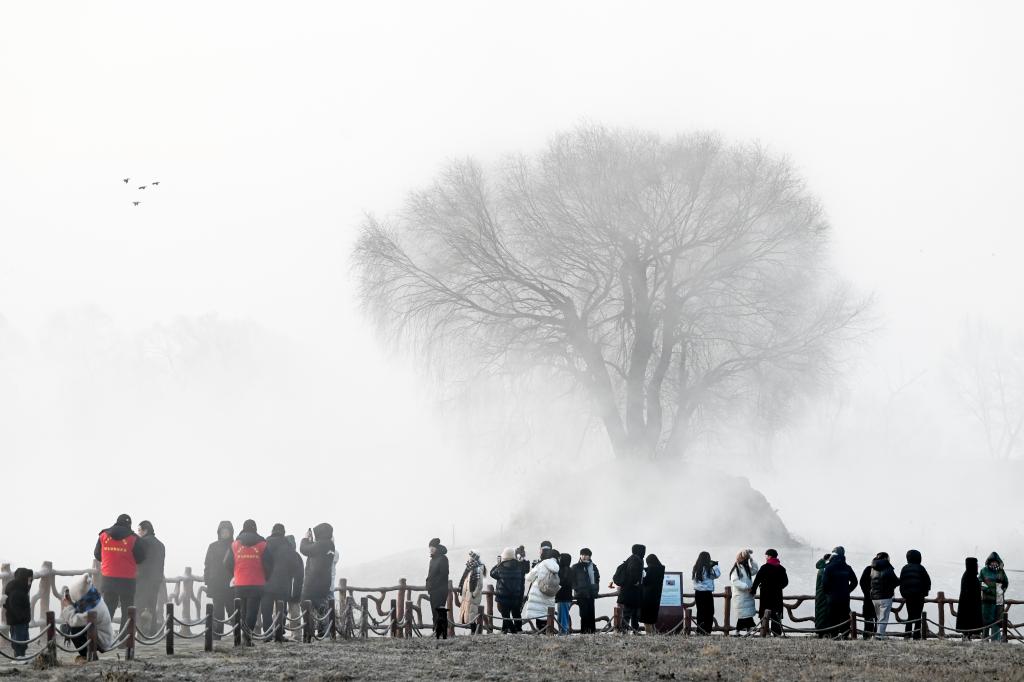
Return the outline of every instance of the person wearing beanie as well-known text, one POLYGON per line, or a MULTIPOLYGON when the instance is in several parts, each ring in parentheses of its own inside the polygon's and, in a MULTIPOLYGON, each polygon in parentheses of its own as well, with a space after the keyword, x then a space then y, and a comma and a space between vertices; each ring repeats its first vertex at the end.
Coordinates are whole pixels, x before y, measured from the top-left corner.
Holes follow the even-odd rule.
POLYGON ((24 656, 27 650, 27 644, 15 643, 19 641, 24 642, 29 639, 29 627, 31 620, 31 608, 30 591, 34 576, 32 569, 26 568, 17 568, 12 579, 4 589, 3 609, 5 613, 6 621, 10 627, 9 636, 16 641, 11 643, 15 656, 20 657, 24 656))
MULTIPOLYGON (((334 565, 337 560, 337 552, 333 536, 333 526, 325 521, 308 530, 306 536, 300 541, 299 550, 301 554, 307 557, 303 585, 302 599, 311 601, 318 614, 323 617, 327 612, 332 593, 332 582, 334 565)), ((321 618, 317 626, 317 634, 322 636, 326 629, 326 624, 321 618)))
POLYGON ((204 562, 204 571, 203 576, 207 594, 212 602, 215 621, 215 639, 219 639, 222 635, 224 630, 224 621, 228 613, 228 604, 232 597, 232 592, 230 584, 232 577, 225 564, 225 557, 230 552, 234 530, 233 525, 230 521, 224 520, 219 523, 217 529, 217 539, 208 546, 204 562))
POLYGON ((243 622, 248 631, 243 633, 247 643, 251 645, 250 635, 255 631, 260 612, 260 604, 266 582, 266 576, 273 571, 273 559, 267 551, 267 542, 257 531, 255 520, 249 519, 243 522, 242 530, 234 541, 224 559, 225 565, 231 573, 234 590, 234 598, 241 599, 242 616, 243 622))
POLYGON ((162 622, 164 616, 158 609, 158 600, 163 589, 165 592, 165 546, 156 536, 152 522, 145 520, 139 523, 137 545, 142 546, 146 559, 138 568, 136 595, 137 613, 144 634, 153 635, 158 629, 158 623, 162 622))
MULTIPOLYGON (((267 576, 260 602, 261 630, 264 634, 269 633, 275 614, 275 606, 280 602, 286 604, 300 601, 303 581, 303 564, 301 556, 296 552, 294 537, 285 535, 285 527, 278 522, 272 528, 271 536, 266 539, 267 545, 266 551, 270 558, 271 568, 267 576)), ((284 626, 283 615, 279 615, 278 631, 284 626)))
POLYGON ((113 526, 100 531, 94 550, 94 558, 100 562, 102 594, 112 619, 116 610, 120 607, 122 620, 127 616, 126 608, 134 606, 138 571, 138 565, 145 560, 145 547, 138 542, 139 538, 132 529, 132 520, 128 514, 120 514, 113 526))
POLYGON ((461 577, 457 588, 461 594, 460 607, 460 619, 463 624, 470 624, 470 634, 475 634, 477 630, 477 608, 481 603, 484 578, 486 571, 485 567, 481 561, 479 553, 472 549, 467 552, 467 559, 464 571, 461 577))
POLYGON ((754 576, 759 567, 753 557, 753 551, 749 549, 741 549, 737 554, 733 565, 729 573, 732 585, 737 618, 736 632, 744 632, 749 635, 755 627, 756 604, 751 590, 754 576))
POLYGON ((88 640, 86 629, 89 612, 95 613, 95 625, 98 651, 103 652, 110 650, 114 639, 114 633, 110 610, 88 574, 74 577, 62 598, 61 631, 79 653, 75 662, 85 662, 88 640))
POLYGON ((906 621, 905 632, 912 633, 913 639, 921 639, 921 621, 924 605, 924 601, 930 592, 931 586, 930 576, 922 563, 922 555, 918 550, 912 549, 906 553, 907 564, 901 569, 899 580, 900 593, 904 599, 906 611, 906 621))
POLYGON ((829 612, 827 626, 828 630, 827 635, 833 638, 837 637, 848 638, 850 630, 850 596, 852 592, 858 585, 858 579, 854 571, 848 564, 845 557, 845 550, 841 545, 833 549, 831 558, 824 569, 822 587, 829 600, 829 612))
POLYGON ((644 557, 646 553, 646 547, 641 544, 634 544, 631 549, 631 554, 617 568, 608 588, 618 587, 617 603, 621 606, 621 612, 620 631, 625 632, 639 633, 639 618, 642 601, 642 583, 644 568, 644 557))
POLYGON ((512 634, 521 632, 521 613, 524 588, 524 574, 515 552, 511 547, 507 547, 502 552, 497 563, 493 566, 490 572, 490 577, 496 581, 495 588, 495 600, 502 619, 502 634, 512 634))
POLYGON ((592 559, 592 551, 585 547, 580 550, 579 561, 572 566, 573 576, 573 588, 579 610, 580 624, 580 630, 582 634, 596 634, 595 613, 595 601, 600 591, 600 571, 592 559))
POLYGON ((770 610, 771 630, 774 635, 781 636, 782 632, 783 596, 784 588, 789 584, 787 571, 781 564, 777 550, 769 548, 765 552, 765 562, 758 570, 751 587, 751 593, 755 595, 760 588, 760 600, 758 612, 759 617, 764 618, 766 613, 770 610))
POLYGON ((433 616, 435 637, 439 639, 447 639, 448 631, 448 621, 447 604, 449 573, 449 564, 446 554, 448 549, 441 543, 439 538, 432 538, 428 545, 430 556, 428 571, 425 583, 433 616))
POLYGON ((901 582, 896 574, 887 552, 878 552, 871 564, 870 595, 876 619, 876 637, 881 640, 886 638, 886 633, 896 588, 901 582))
POLYGON ((994 641, 1001 641, 1001 622, 1005 607, 1005 592, 1008 587, 1008 580, 1001 557, 997 552, 993 551, 988 557, 979 574, 979 581, 981 589, 982 625, 988 627, 990 632, 990 638, 994 641))

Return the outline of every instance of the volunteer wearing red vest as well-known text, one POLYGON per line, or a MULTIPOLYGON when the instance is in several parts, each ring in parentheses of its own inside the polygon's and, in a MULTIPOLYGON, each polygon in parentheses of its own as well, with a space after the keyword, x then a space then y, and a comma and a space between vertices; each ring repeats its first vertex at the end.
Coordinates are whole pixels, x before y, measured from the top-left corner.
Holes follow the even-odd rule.
POLYGON ((127 614, 127 608, 134 605, 136 587, 137 567, 145 558, 144 546, 138 542, 139 538, 132 529, 132 522, 129 515, 121 514, 114 525, 101 531, 94 550, 94 558, 101 562, 101 572, 102 578, 100 591, 112 619, 119 605, 122 610, 122 620, 127 614))
POLYGON ((266 551, 266 540, 257 533, 257 527, 254 520, 249 519, 244 522, 242 529, 225 557, 225 565, 232 574, 235 597, 241 600, 242 611, 245 622, 250 631, 254 630, 258 619, 260 602, 266 581, 266 576, 270 574, 273 562, 272 555, 266 551))

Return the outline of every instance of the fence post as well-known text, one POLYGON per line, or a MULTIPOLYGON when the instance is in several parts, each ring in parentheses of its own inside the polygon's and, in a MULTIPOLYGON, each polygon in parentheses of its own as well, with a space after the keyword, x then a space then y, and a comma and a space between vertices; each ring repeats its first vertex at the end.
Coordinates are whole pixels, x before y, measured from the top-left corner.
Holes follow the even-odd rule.
MULTIPOLYGON (((397 596, 395 605, 396 611, 396 620, 400 622, 403 621, 405 608, 407 579, 405 578, 400 578, 397 596)), ((404 637, 404 628, 397 629, 396 637, 404 637)))
POLYGON ((274 626, 273 640, 278 643, 284 642, 285 628, 287 627, 288 611, 288 604, 283 600, 275 600, 275 619, 272 619, 274 626))
POLYGON ((723 598, 724 602, 723 615, 723 625, 722 625, 725 636, 729 636, 731 628, 731 613, 732 587, 727 585, 723 590, 723 598))
POLYGON ((87 645, 86 660, 90 662, 97 660, 98 658, 96 615, 95 610, 87 611, 86 617, 88 626, 87 639, 87 645))
POLYGON ((303 643, 309 643, 312 641, 313 623, 312 602, 309 600, 305 600, 301 603, 303 624, 302 633, 302 639, 303 643))
POLYGON ((205 609, 205 620, 204 643, 204 652, 213 652, 213 645, 215 629, 213 606, 213 603, 207 603, 205 609))
POLYGON ((494 611, 494 585, 488 585, 484 593, 485 597, 488 633, 493 633, 494 627, 494 621, 493 617, 494 611))
POLYGON ((127 617, 128 621, 127 626, 126 650, 125 655, 126 660, 133 660, 135 656, 136 624, 137 610, 135 606, 131 606, 126 609, 127 617))
POLYGON ((390 618, 389 633, 392 638, 395 638, 399 636, 399 631, 397 617, 397 604, 395 598, 390 601, 390 618))
POLYGON ((55 640, 56 634, 55 615, 53 611, 47 611, 45 615, 46 623, 46 645, 47 651, 46 658, 50 661, 55 660, 56 654, 56 644, 55 640))
MULTIPOLYGON (((343 621, 339 627, 340 628, 347 628, 348 624, 346 614, 348 607, 347 582, 347 578, 338 578, 338 591, 339 597, 337 614, 343 621)), ((343 634, 343 638, 348 636, 343 634)))
POLYGON ((233 644, 235 648, 241 646, 242 640, 242 619, 241 606, 242 602, 240 598, 235 598, 233 601, 234 606, 233 623, 233 644))
MULTIPOLYGON (((186 566, 184 572, 180 593, 182 601, 182 620, 187 623, 192 621, 191 610, 191 602, 193 595, 193 591, 194 581, 191 567, 186 566)), ((182 635, 192 635, 190 626, 186 625, 182 625, 180 631, 182 635)))
POLYGON ((405 638, 411 638, 414 636, 414 616, 413 603, 411 600, 407 600, 405 606, 404 612, 405 616, 405 638))
POLYGON ((454 589, 452 581, 450 579, 447 584, 447 594, 446 605, 448 612, 448 637, 455 637, 454 618, 454 589))
POLYGON ((368 607, 368 597, 363 596, 360 601, 360 637, 367 640, 369 632, 368 607))
POLYGON ((688 607, 684 609, 684 636, 691 636, 692 626, 692 609, 688 607))
POLYGON ((482 635, 484 631, 485 623, 485 613, 483 605, 477 605, 477 616, 476 618, 477 626, 475 634, 482 635))
POLYGON ((336 621, 337 615, 334 598, 329 600, 329 608, 327 616, 328 618, 328 631, 331 640, 336 640, 337 633, 336 626, 336 621))
POLYGON ((856 640, 858 636, 857 623, 857 613, 851 610, 849 618, 849 639, 856 640))
POLYGON ((939 638, 945 638, 945 605, 947 601, 945 597, 944 591, 940 591, 937 593, 938 615, 938 634, 939 638))
POLYGON ((928 622, 926 618, 926 613, 923 608, 920 617, 921 639, 922 641, 926 641, 929 637, 928 622))
POLYGON ((771 610, 765 610, 761 620, 760 633, 761 637, 764 638, 768 636, 769 624, 771 620, 772 614, 771 610))
POLYGON ((165 637, 166 655, 174 655, 174 605, 172 602, 168 602, 165 606, 166 610, 165 623, 165 637))
POLYGON ((550 606, 547 609, 547 616, 544 633, 550 635, 555 633, 554 625, 555 621, 555 608, 550 606))
POLYGON ((38 582, 39 610, 40 613, 45 613, 50 610, 50 597, 55 585, 55 578, 53 574, 53 568, 52 561, 43 561, 40 571, 40 577, 38 582))
POLYGON ((617 632, 622 629, 622 616, 621 605, 617 604, 613 607, 613 611, 612 620, 613 630, 617 632))
POLYGON ((1009 643, 1009 623, 1008 612, 1004 605, 1002 613, 1002 621, 1001 625, 1002 633, 1002 639, 1003 643, 1009 643))

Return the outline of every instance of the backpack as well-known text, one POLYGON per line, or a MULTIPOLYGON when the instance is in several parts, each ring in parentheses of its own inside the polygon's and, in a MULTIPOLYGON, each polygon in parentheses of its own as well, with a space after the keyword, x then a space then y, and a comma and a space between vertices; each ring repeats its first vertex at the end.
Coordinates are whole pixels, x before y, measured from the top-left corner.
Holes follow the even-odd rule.
POLYGON ((615 572, 613 576, 612 582, 620 587, 623 586, 626 579, 626 571, 627 573, 626 561, 623 561, 618 567, 615 572))
POLYGON ((561 588, 561 583, 559 574, 545 569, 537 580, 538 588, 543 595, 550 597, 555 597, 561 588))

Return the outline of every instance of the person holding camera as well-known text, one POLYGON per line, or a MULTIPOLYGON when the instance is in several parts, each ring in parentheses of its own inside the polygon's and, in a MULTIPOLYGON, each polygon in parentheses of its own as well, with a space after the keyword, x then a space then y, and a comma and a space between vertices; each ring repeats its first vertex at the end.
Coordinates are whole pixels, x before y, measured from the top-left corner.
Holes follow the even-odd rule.
MULTIPOLYGON (((299 552, 307 557, 301 595, 302 600, 309 600, 319 616, 323 616, 327 612, 332 593, 332 579, 334 564, 336 560, 336 548, 333 537, 333 526, 325 522, 308 529, 306 535, 300 542, 299 552)), ((327 626, 318 619, 317 626, 317 636, 323 636, 327 626)))
POLYGON ((525 574, 522 569, 522 559, 518 557, 512 548, 505 548, 490 571, 490 577, 496 581, 495 588, 495 600, 502 619, 502 634, 521 632, 521 613, 525 581, 525 574))
POLYGON ((714 619, 714 604, 713 595, 715 587, 715 580, 722 575, 717 561, 712 560, 709 552, 703 550, 698 556, 692 570, 692 579, 694 583, 695 598, 697 617, 698 634, 709 635, 713 633, 714 619))

